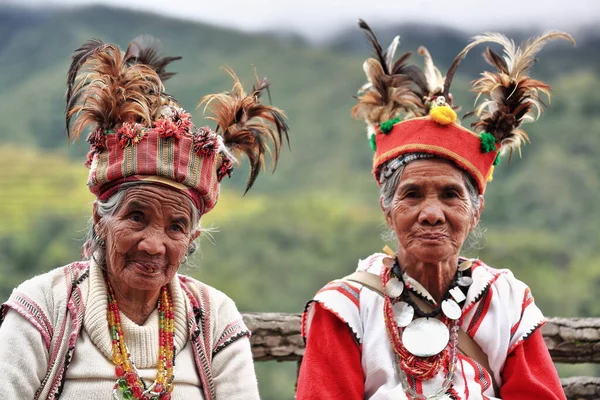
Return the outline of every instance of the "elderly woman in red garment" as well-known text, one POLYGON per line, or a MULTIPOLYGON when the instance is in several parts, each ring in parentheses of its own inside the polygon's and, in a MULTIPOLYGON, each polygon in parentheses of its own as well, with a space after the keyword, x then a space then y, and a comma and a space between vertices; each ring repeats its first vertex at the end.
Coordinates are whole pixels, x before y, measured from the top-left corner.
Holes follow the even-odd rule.
POLYGON ((369 82, 361 88, 353 115, 368 122, 368 138, 374 151, 373 173, 380 187, 380 205, 388 225, 397 238, 397 249, 371 255, 360 262, 355 273, 325 285, 309 303, 303 316, 303 335, 306 339, 306 351, 300 371, 296 398, 300 400, 333 399, 355 400, 414 399, 565 399, 564 393, 539 329, 544 323, 544 317, 535 304, 529 288, 508 270, 494 269, 480 261, 459 256, 468 236, 477 226, 484 208, 484 192, 502 153, 515 151, 528 136, 520 129, 521 123, 534 120, 541 107, 538 92, 548 93, 549 86, 526 75, 535 55, 546 41, 556 38, 572 40, 568 34, 554 32, 535 39, 521 48, 500 34, 477 36, 456 58, 445 78, 434 65, 427 50, 422 47, 418 50, 425 60, 424 70, 407 64, 410 52, 394 60, 397 37, 385 54, 367 23, 361 22, 375 48, 375 56, 363 64, 369 82), (474 112, 477 118, 472 130, 458 125, 449 89, 454 72, 469 50, 479 43, 490 41, 504 45, 505 58, 488 49, 483 56, 498 71, 484 72, 473 88, 483 101, 474 112))

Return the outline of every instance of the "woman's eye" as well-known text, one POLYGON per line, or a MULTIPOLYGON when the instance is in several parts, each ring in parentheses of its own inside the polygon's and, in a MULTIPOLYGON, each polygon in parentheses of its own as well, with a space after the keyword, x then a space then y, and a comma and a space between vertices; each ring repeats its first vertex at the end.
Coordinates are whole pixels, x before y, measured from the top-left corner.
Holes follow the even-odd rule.
POLYGON ((142 214, 138 212, 134 212, 134 213, 129 214, 128 219, 134 222, 139 223, 143 222, 143 216, 142 214))
POLYGON ((459 193, 458 192, 454 190, 449 190, 451 191, 445 191, 444 193, 444 197, 447 198, 455 198, 459 197, 459 193))
POLYGON ((172 224, 171 227, 172 230, 178 232, 184 232, 185 230, 184 226, 183 226, 179 224, 172 224))

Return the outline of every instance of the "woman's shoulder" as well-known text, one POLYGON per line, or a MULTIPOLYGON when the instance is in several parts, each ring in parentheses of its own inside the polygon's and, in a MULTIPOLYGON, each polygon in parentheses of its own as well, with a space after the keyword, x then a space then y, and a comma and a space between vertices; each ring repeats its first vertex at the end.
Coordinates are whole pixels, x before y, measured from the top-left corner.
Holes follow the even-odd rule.
POLYGON ((499 338, 505 337, 506 347, 501 354, 510 354, 516 346, 544 324, 546 320, 541 311, 536 305, 532 294, 528 286, 523 282, 515 277, 511 270, 506 268, 493 268, 478 260, 474 260, 472 273, 473 283, 469 289, 463 310, 464 319, 463 324, 468 327, 467 333, 484 343, 488 342, 500 343, 499 338))
POLYGON ((360 343, 363 333, 363 325, 361 310, 369 309, 380 300, 379 277, 383 269, 383 259, 388 255, 381 253, 374 253, 363 259, 360 259, 354 273, 345 277, 333 280, 325 284, 306 305, 303 313, 301 330, 303 338, 307 336, 314 314, 316 304, 331 313, 348 326, 356 340, 360 343))
POLYGON ((35 276, 23 282, 13 290, 9 300, 15 296, 26 296, 34 300, 45 300, 49 302, 58 298, 67 298, 72 286, 88 276, 89 263, 86 261, 78 261, 35 276))
POLYGON ((349 308, 358 310, 362 291, 365 288, 369 288, 374 293, 378 292, 379 280, 376 276, 380 276, 382 272, 385 268, 383 264, 383 259, 389 256, 382 253, 374 253, 363 259, 360 259, 354 272, 346 276, 331 281, 322 286, 311 301, 340 303, 344 304, 348 303, 349 308))
POLYGON ((368 272, 377 275, 381 275, 382 271, 385 270, 383 263, 383 259, 390 256, 383 253, 373 253, 367 257, 358 261, 358 265, 356 269, 357 272, 363 271, 364 272, 368 272))
POLYGON ((473 264, 472 271, 472 276, 475 281, 485 282, 497 288, 506 288, 512 290, 528 290, 528 285, 516 277, 510 269, 506 268, 499 268, 493 267, 478 259, 472 259, 470 260, 473 264))
POLYGON ((384 267, 382 262, 386 255, 382 253, 375 253, 363 259, 360 259, 354 272, 344 277, 341 277, 328 282, 318 290, 312 301, 333 301, 345 303, 349 301, 352 308, 359 308, 360 294, 363 288, 376 288, 379 284, 379 280, 377 277, 381 274, 384 267))
POLYGON ((5 314, 9 309, 18 313, 33 324, 42 333, 49 343, 53 327, 67 312, 67 306, 75 285, 80 285, 88 275, 89 263, 84 261, 70 264, 33 277, 25 281, 15 288, 9 298, 0 309, 0 322, 5 314))
POLYGON ((473 283, 469 289, 469 297, 473 297, 474 302, 481 300, 493 298, 497 304, 499 308, 512 312, 517 317, 521 317, 525 309, 530 309, 535 311, 541 315, 534 303, 534 299, 528 285, 524 282, 515 277, 511 270, 507 268, 494 268, 487 265, 479 260, 474 260, 472 273, 473 283))
POLYGON ((211 331, 213 356, 228 345, 241 337, 250 335, 250 332, 245 323, 233 300, 227 295, 221 291, 211 286, 189 276, 177 274, 177 277, 183 289, 189 297, 195 312, 206 318, 212 328, 211 331))
POLYGON ((197 301, 203 303, 209 302, 212 309, 221 309, 225 308, 237 310, 234 302, 227 294, 216 288, 187 275, 179 274, 177 276, 181 285, 189 296, 191 295, 197 301))

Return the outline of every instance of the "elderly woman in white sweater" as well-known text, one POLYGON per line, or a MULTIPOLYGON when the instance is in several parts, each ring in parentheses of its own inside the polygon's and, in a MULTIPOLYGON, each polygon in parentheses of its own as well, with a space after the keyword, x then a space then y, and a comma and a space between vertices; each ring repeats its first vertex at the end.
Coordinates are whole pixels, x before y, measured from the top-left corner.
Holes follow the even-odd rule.
POLYGON ((75 52, 68 76, 66 123, 70 137, 77 138, 84 129, 91 127, 88 186, 97 199, 94 203, 90 236, 84 250, 85 260, 62 267, 22 283, 0 310, 0 386, 6 399, 259 399, 249 339, 250 334, 232 300, 223 293, 196 280, 176 273, 196 248, 200 218, 216 205, 221 178, 231 174, 234 157, 247 153, 252 166, 247 188, 252 186, 271 142, 276 161, 283 140, 287 139, 287 126, 279 109, 259 104, 259 93, 269 85, 264 79, 251 94, 246 94, 232 72, 236 84, 230 93, 204 97, 222 135, 218 135, 208 127, 196 128, 174 99, 164 93, 163 81, 171 75, 163 69, 173 58, 158 58, 153 44, 135 39, 123 53, 117 46, 91 39, 75 52), (254 118, 237 118, 247 114, 254 118))

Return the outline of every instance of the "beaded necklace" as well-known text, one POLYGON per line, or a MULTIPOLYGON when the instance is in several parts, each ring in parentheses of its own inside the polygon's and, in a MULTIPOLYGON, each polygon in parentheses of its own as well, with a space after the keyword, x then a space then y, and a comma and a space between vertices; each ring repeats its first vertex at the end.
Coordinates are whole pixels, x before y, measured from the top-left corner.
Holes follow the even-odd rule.
POLYGON ((115 373, 118 378, 113 388, 113 399, 170 400, 173 387, 174 346, 173 342, 174 334, 174 318, 172 298, 167 286, 162 286, 158 301, 159 321, 159 347, 157 373, 156 380, 148 388, 141 376, 131 358, 125 342, 121 324, 118 305, 112 288, 107 278, 106 280, 108 289, 108 308, 107 313, 108 323, 112 341, 112 360, 115 365, 115 373))
MULTIPOLYGON (((401 384, 408 398, 416 400, 427 399, 453 399, 455 394, 452 385, 456 369, 459 324, 458 320, 462 314, 459 304, 463 302, 465 298, 459 286, 465 287, 466 291, 472 280, 463 274, 471 266, 470 260, 460 264, 454 279, 453 285, 445 295, 443 301, 430 312, 422 311, 411 298, 406 287, 401 270, 395 258, 386 258, 383 263, 387 270, 381 275, 382 283, 385 292, 383 309, 386 330, 398 362, 397 373, 401 384), (437 324, 443 325, 441 332, 448 331, 446 338, 442 339, 440 348, 427 353, 428 349, 424 349, 427 354, 415 354, 408 349, 402 339, 405 328, 419 321, 423 321, 432 329, 437 324), (432 378, 443 368, 445 372, 444 383, 433 395, 426 396, 417 393, 410 385, 407 374, 417 380, 427 380, 432 378), (441 322, 434 318, 443 311, 441 322), (413 320, 415 313, 418 318, 413 320)), ((417 349, 423 351, 422 347, 417 349)))

